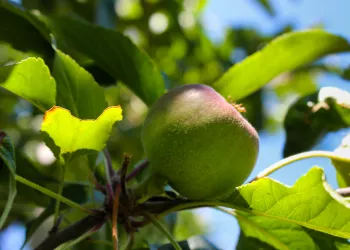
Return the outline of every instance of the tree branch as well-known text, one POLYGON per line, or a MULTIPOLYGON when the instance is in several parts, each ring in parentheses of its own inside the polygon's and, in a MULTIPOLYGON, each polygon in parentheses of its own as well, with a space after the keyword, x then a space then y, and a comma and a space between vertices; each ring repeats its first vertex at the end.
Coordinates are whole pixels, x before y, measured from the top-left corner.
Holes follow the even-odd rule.
POLYGON ((111 179, 115 176, 115 172, 112 166, 112 162, 111 157, 107 148, 105 148, 103 152, 105 157, 105 162, 106 180, 106 190, 109 203, 113 201, 114 194, 112 186, 112 182, 111 179))
POLYGON ((149 165, 149 161, 147 160, 143 160, 139 165, 138 164, 128 176, 127 174, 126 181, 129 181, 135 177, 141 172, 149 165))
POLYGON ((106 212, 102 211, 95 211, 94 213, 86 217, 71 225, 59 232, 51 235, 44 240, 39 246, 34 249, 37 250, 50 250, 54 249, 64 243, 75 239, 82 235, 91 230, 96 230, 101 226, 102 226, 106 219, 106 212))
POLYGON ((127 197, 126 182, 126 175, 127 171, 130 161, 130 156, 126 154, 125 153, 124 158, 120 173, 120 179, 121 191, 124 196, 127 197))

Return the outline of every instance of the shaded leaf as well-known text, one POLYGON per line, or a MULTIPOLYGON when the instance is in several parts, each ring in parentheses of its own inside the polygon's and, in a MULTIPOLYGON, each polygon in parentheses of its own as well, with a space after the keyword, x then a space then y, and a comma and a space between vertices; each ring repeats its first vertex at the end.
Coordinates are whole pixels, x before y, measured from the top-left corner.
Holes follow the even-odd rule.
POLYGON ((263 178, 248 184, 238 187, 236 192, 229 198, 225 201, 244 211, 248 211, 253 214, 259 216, 264 216, 284 222, 296 223, 301 226, 335 236, 348 239, 350 236, 350 205, 343 200, 328 184, 325 180, 323 169, 314 166, 308 173, 303 176, 291 187, 286 186, 269 178, 263 178))
MULTIPOLYGON (((335 110, 339 117, 343 122, 344 126, 350 126, 350 92, 348 92, 339 88, 331 87, 325 87, 320 89, 319 94, 319 102, 327 103, 332 108, 335 110)), ((331 129, 339 129, 339 127, 338 123, 334 124, 331 123, 331 129)))
POLYGON ((242 231, 240 233, 238 242, 235 249, 238 250, 254 249, 255 250, 274 250, 277 249, 268 244, 256 238, 246 236, 242 231))
MULTIPOLYGON (((51 198, 35 190, 20 182, 16 182, 17 193, 10 212, 9 217, 6 223, 7 225, 14 221, 19 221, 26 222, 32 218, 35 208, 48 206, 51 198)), ((56 191, 59 182, 54 178, 57 173, 55 166, 44 166, 45 170, 50 171, 52 175, 48 175, 45 171, 35 164, 22 155, 21 151, 17 150, 15 151, 16 159, 16 174, 52 191, 56 191)), ((4 210, 9 192, 9 187, 10 181, 7 175, 0 175, 0 211, 4 210)))
POLYGON ((164 84, 162 76, 154 64, 146 54, 142 52, 126 37, 115 31, 96 26, 68 17, 57 17, 50 21, 51 28, 58 42, 58 46, 63 43, 68 45, 94 60, 97 65, 102 68, 117 80, 120 80, 147 104, 150 105, 164 93, 164 84))
POLYGON ((268 0, 256 0, 257 3, 261 5, 261 6, 266 12, 272 16, 276 13, 275 12, 272 6, 270 1, 268 0))
POLYGON ((343 38, 326 32, 321 30, 306 30, 308 31, 295 32, 284 34, 274 40, 260 51, 255 53, 241 62, 232 67, 217 81, 212 86, 225 97, 231 96, 232 99, 236 101, 254 92, 262 87, 275 77, 284 72, 289 71, 319 59, 324 56, 332 53, 350 51, 349 43, 343 38))
POLYGON ((350 248, 350 244, 348 240, 339 238, 337 237, 322 233, 313 230, 307 229, 305 229, 309 234, 317 245, 317 250, 327 250, 332 249, 345 250, 350 248))
POLYGON ((284 147, 283 156, 285 157, 301 152, 305 151, 311 148, 327 133, 327 129, 323 121, 323 117, 328 113, 323 109, 313 109, 308 104, 313 104, 318 102, 318 93, 301 98, 293 104, 289 109, 284 120, 284 128, 286 132, 286 139, 284 147))
MULTIPOLYGON (((337 174, 337 178, 338 184, 340 188, 350 187, 350 165, 349 163, 333 160, 332 159, 332 163, 335 168, 336 168, 337 174)), ((346 158, 350 158, 350 134, 343 139, 341 144, 334 152, 342 157, 346 158)))
POLYGON ((24 53, 13 48, 10 45, 6 44, 1 44, 0 42, 0 66, 2 67, 6 65, 12 64, 15 62, 19 62, 31 56, 28 53, 24 53))
POLYGON ((9 138, 6 133, 0 131, 0 171, 2 175, 5 172, 7 172, 9 176, 9 186, 8 197, 6 205, 1 213, 0 220, 0 229, 2 229, 10 212, 12 205, 16 195, 16 183, 15 178, 16 166, 14 148, 9 138))
MULTIPOLYGON (((194 236, 184 241, 180 241, 179 244, 182 249, 183 250, 219 250, 215 246, 206 239, 203 237, 198 236, 194 236)), ((150 249, 167 250, 171 250, 176 249, 170 244, 165 244, 165 245, 154 247, 156 246, 151 246, 150 249)))
POLYGON ((341 75, 343 79, 348 80, 350 80, 350 67, 347 67, 344 71, 339 74, 341 75))
POLYGON ((332 131, 336 131, 350 126, 350 93, 340 89, 332 87, 324 87, 314 94, 304 97, 295 102, 289 109, 284 121, 284 127, 286 131, 286 140, 284 148, 284 157, 292 155, 309 149, 317 143, 320 138, 328 132, 332 131))
MULTIPOLYGON (((118 106, 113 106, 108 108, 95 120, 81 120, 71 115, 70 111, 60 107, 55 106, 46 112, 42 124, 41 131, 46 133, 53 141, 53 142, 58 148, 60 157, 68 153, 73 153, 82 150, 89 150, 100 151, 104 148, 112 130, 114 123, 122 119, 122 109, 118 106)), ((51 147, 49 148, 53 148, 52 143, 49 143, 51 147)))
MULTIPOLYGON (((65 185, 63 189, 62 196, 66 198, 79 204, 84 205, 89 201, 89 194, 86 186, 80 183, 70 183, 65 185)), ((50 216, 54 214, 55 210, 55 206, 56 200, 54 199, 50 199, 50 202, 42 213, 37 217, 33 219, 26 223, 26 237, 23 246, 29 241, 32 236, 36 231, 50 216)), ((71 207, 65 204, 61 204, 60 208, 60 212, 63 213, 71 207)), ((67 216, 64 217, 67 218, 67 216)))
MULTIPOLYGON (((46 167, 39 166, 31 161, 23 155, 23 153, 19 151, 16 151, 16 164, 17 162, 16 171, 17 175, 29 180, 39 185, 52 191, 56 191, 59 183, 57 176, 59 176, 60 170, 57 163, 50 166, 44 166, 46 167)), ((34 189, 30 188, 26 185, 21 183, 17 183, 17 196, 15 201, 15 205, 18 203, 31 204, 42 207, 44 207, 48 205, 51 199, 34 189)))
POLYGON ((50 33, 47 29, 32 13, 12 4, 5 1, 0 1, 0 23, 8 25, 0 25, 0 41, 9 43, 14 48, 22 51, 29 52, 34 52, 38 54, 43 55, 50 56, 53 51, 51 46, 49 42, 50 41, 49 34, 50 33))
POLYGON ((26 232, 25 238, 21 249, 23 249, 33 235, 42 224, 53 214, 54 210, 52 206, 48 206, 50 207, 45 208, 45 210, 40 213, 40 215, 33 219, 29 221, 29 222, 25 224, 26 232))
MULTIPOLYGON (((12 206, 10 214, 6 224, 16 221, 20 221, 27 224, 28 223, 26 234, 32 232, 31 228, 39 223, 30 223, 33 219, 33 214, 35 214, 35 209, 39 207, 50 207, 51 198, 35 190, 20 182, 16 182, 17 194, 12 206)), ((16 158, 16 174, 37 184, 52 191, 56 191, 59 183, 54 177, 59 176, 56 165, 47 166, 43 167, 33 163, 23 155, 21 151, 17 149, 15 152, 16 158), (50 175, 45 172, 50 172, 50 175)), ((9 181, 7 176, 0 175, 0 212, 4 209, 3 203, 6 201, 9 190, 8 185, 9 181)), ((36 218, 39 222, 42 217, 38 216, 41 218, 36 218)), ((67 206, 64 203, 63 206, 67 206)), ((53 205, 51 209, 53 211, 53 205)), ((53 212, 50 212, 50 216, 53 212)))
POLYGON ((43 60, 39 58, 28 58, 16 64, 0 68, 0 86, 10 91, 24 99, 30 102, 42 111, 45 111, 51 108, 55 104, 56 88, 55 80, 51 77, 50 72, 48 68, 45 64, 43 60))
POLYGON ((76 116, 82 119, 95 119, 100 115, 107 106, 105 99, 103 88, 97 84, 91 74, 77 64, 72 58, 58 50, 56 50, 56 54, 53 66, 53 74, 52 74, 56 81, 57 93, 56 101, 58 106, 64 107, 72 112, 72 115, 76 116))
MULTIPOLYGON (((192 211, 181 211, 180 212, 172 213, 162 218, 161 222, 174 237, 175 239, 180 240, 187 239, 196 235, 204 235, 206 232, 206 228, 195 215, 192 211)), ((155 244, 159 242, 167 242, 167 239, 161 231, 152 224, 150 224, 141 228, 135 238, 135 247, 139 247, 143 246, 146 242, 150 244, 155 244)))
POLYGON ((298 250, 343 249, 342 247, 350 248, 350 243, 345 239, 339 238, 332 236, 308 229, 293 223, 276 220, 267 217, 251 215, 243 212, 237 212, 237 217, 241 230, 240 238, 238 244, 237 249, 253 249, 251 244, 255 244, 255 249, 265 249, 298 250))

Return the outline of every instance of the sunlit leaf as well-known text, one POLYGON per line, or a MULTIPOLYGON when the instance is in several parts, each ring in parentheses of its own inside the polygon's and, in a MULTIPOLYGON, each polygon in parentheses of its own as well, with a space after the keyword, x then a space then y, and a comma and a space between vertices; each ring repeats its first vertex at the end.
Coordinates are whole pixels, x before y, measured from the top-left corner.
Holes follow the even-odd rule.
POLYGON ((67 44, 76 50, 84 54, 94 60, 96 64, 105 70, 117 80, 120 80, 147 104, 150 105, 164 93, 164 82, 161 74, 157 69, 155 65, 146 54, 138 49, 129 39, 118 32, 89 24, 79 20, 67 17, 59 17, 51 20, 50 25, 57 40, 59 49, 61 43, 67 44))
POLYGON ((45 64, 43 60, 39 58, 28 58, 16 64, 0 68, 0 86, 10 91, 24 99, 30 102, 42 111, 46 111, 55 105, 56 91, 56 87, 55 80, 51 77, 50 72, 48 68, 45 64))
MULTIPOLYGON (((350 165, 349 163, 333 160, 332 159, 332 163, 335 168, 336 168, 337 172, 337 179, 339 187, 343 188, 348 187, 350 187, 350 165)), ((343 139, 341 144, 335 151, 335 153, 345 158, 350 158, 350 134, 343 139)))
POLYGON ((350 93, 340 89, 332 87, 324 87, 314 94, 301 98, 290 107, 284 121, 284 125, 286 132, 286 140, 284 148, 284 157, 289 156, 309 149, 317 143, 322 136, 331 131, 336 131, 350 126, 350 93))
POLYGON ((196 7, 196 11, 199 12, 205 8, 207 4, 208 1, 206 0, 198 0, 200 1, 196 1, 198 2, 196 7))
POLYGON ((301 250, 338 249, 344 249, 345 247, 350 248, 350 243, 345 239, 339 238, 308 229, 296 224, 288 222, 277 220, 262 216, 257 216, 242 212, 237 212, 237 217, 241 230, 240 238, 238 244, 237 249, 252 249, 251 244, 255 245, 257 249, 269 249, 292 250, 296 249, 301 250))
POLYGON ((59 155, 62 156, 68 153, 73 153, 82 150, 89 150, 100 151, 104 148, 112 130, 114 123, 122 119, 122 109, 118 106, 113 106, 108 108, 95 120, 82 120, 71 115, 70 111, 60 107, 56 106, 47 111, 45 114, 41 129, 41 131, 46 133, 53 141, 59 151, 59 155))
POLYGON ((317 84, 314 78, 315 78, 313 73, 312 75, 310 72, 301 71, 297 71, 290 74, 285 74, 281 82, 279 82, 275 87, 274 85, 274 89, 277 95, 282 98, 286 96, 288 96, 292 94, 300 96, 305 96, 313 93, 318 90, 317 89, 317 84))
POLYGON ((274 40, 260 51, 255 53, 241 62, 230 68, 218 81, 213 84, 213 87, 225 97, 231 96, 232 100, 238 100, 254 92, 262 87, 275 77, 284 72, 289 71, 319 59, 326 55, 338 52, 345 52, 350 50, 350 45, 344 38, 331 34, 321 30, 306 30, 308 31, 295 32, 284 34, 274 40))
POLYGON ((0 229, 2 229, 10 212, 12 205, 16 195, 16 183, 15 178, 16 166, 14 148, 9 138, 6 133, 0 131, 0 173, 3 174, 7 172, 9 180, 9 184, 8 197, 7 202, 0 216, 0 229))
POLYGON ((103 88, 96 83, 91 74, 77 64, 72 58, 57 49, 53 67, 53 77, 56 79, 57 93, 56 101, 57 105, 65 108, 71 111, 72 115, 76 116, 82 119, 95 119, 100 115, 107 106, 103 88))
POLYGON ((242 186, 237 188, 237 192, 225 201, 234 205, 238 208, 258 216, 263 216, 285 222, 294 223, 304 227, 346 239, 350 238, 350 205, 329 186, 325 179, 323 169, 314 166, 307 174, 303 176, 291 187, 286 186, 269 178, 264 178, 242 186))

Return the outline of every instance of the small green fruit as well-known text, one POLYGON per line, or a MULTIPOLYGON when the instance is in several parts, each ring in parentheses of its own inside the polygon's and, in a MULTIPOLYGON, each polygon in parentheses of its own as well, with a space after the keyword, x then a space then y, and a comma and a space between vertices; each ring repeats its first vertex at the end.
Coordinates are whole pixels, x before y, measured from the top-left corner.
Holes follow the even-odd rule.
POLYGON ((242 184, 250 174, 256 162, 259 146, 259 141, 257 132, 236 109, 211 87, 199 84, 181 86, 173 89, 160 98, 149 111, 142 130, 142 139, 145 152, 150 162, 150 169, 151 175, 165 178, 168 182, 179 194, 190 199, 218 199, 230 195, 236 187, 242 184))

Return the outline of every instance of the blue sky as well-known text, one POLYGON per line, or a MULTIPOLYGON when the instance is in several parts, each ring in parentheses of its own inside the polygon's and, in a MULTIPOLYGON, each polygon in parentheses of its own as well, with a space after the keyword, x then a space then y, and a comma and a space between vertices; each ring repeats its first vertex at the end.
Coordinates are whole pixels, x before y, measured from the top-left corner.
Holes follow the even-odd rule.
POLYGON ((326 0, 285 0, 281 1, 275 0, 270 0, 275 8, 277 16, 273 17, 262 11, 256 0, 208 0, 208 4, 204 12, 203 18, 208 23, 213 22, 215 26, 211 31, 211 35, 219 36, 223 34, 221 28, 231 25, 238 26, 236 25, 252 26, 268 33, 276 30, 284 24, 291 22, 299 29, 307 28, 320 23, 324 24, 326 29, 334 33, 344 35, 349 38, 350 34, 346 20, 349 20, 347 11, 350 7, 350 2, 346 0, 337 0, 336 5, 334 1, 326 0))

